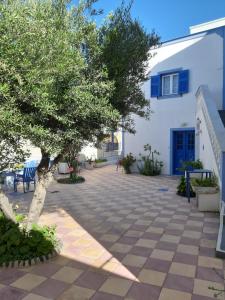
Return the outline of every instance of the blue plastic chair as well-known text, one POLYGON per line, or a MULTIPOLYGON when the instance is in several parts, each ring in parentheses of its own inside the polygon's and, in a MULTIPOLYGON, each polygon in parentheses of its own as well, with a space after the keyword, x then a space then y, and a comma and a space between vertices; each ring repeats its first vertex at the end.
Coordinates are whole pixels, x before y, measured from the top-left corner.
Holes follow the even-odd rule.
POLYGON ((31 161, 27 161, 26 160, 25 165, 26 168, 37 167, 39 163, 39 161, 37 160, 29 160, 31 161))
POLYGON ((14 180, 14 191, 17 192, 17 186, 19 182, 22 182, 23 184, 23 188, 25 194, 28 190, 29 192, 30 184, 31 183, 35 184, 34 185, 34 189, 35 189, 36 181, 35 177, 36 169, 38 168, 34 167, 25 167, 23 171, 23 174, 16 174, 14 180))

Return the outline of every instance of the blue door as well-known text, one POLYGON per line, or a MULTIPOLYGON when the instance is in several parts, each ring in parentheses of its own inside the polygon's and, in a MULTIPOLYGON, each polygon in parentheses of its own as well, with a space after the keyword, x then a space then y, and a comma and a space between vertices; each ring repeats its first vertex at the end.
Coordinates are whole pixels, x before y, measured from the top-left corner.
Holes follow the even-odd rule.
POLYGON ((177 174, 178 175, 184 173, 178 169, 182 167, 182 163, 186 161, 194 161, 195 159, 195 131, 193 130, 182 130, 180 131, 173 131, 173 174, 177 174))

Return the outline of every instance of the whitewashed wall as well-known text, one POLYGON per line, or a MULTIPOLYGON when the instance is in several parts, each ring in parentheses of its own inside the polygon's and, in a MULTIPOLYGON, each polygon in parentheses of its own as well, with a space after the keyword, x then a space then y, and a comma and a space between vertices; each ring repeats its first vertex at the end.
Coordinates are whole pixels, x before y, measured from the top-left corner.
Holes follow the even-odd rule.
POLYGON ((94 145, 90 144, 86 146, 81 150, 81 157, 83 157, 82 161, 83 160, 90 159, 94 160, 94 159, 98 158, 98 151, 96 147, 94 145))
POLYGON ((186 40, 181 39, 177 42, 164 44, 159 49, 154 51, 155 54, 149 63, 150 75, 155 75, 159 72, 180 68, 187 69, 190 71, 189 78, 189 93, 185 94, 181 97, 165 99, 150 98, 150 81, 146 82, 143 87, 147 99, 150 99, 151 108, 153 112, 150 121, 147 121, 135 116, 136 130, 136 135, 125 134, 125 154, 131 152, 136 155, 143 151, 143 146, 148 143, 161 153, 161 158, 164 162, 163 174, 170 174, 170 128, 195 127, 196 119, 196 103, 195 94, 199 86, 203 84, 208 85, 211 93, 218 109, 222 106, 223 67, 223 42, 222 37, 215 33, 211 34, 202 36, 196 36, 192 39, 186 40))
POLYGON ((28 140, 26 147, 25 145, 25 149, 28 149, 30 151, 30 155, 27 159, 27 161, 30 161, 34 160, 39 161, 41 158, 42 157, 40 148, 33 146, 28 140))
POLYGON ((196 117, 198 120, 199 126, 197 126, 198 129, 197 142, 199 146, 198 148, 199 156, 203 163, 204 167, 211 170, 215 173, 219 180, 219 184, 222 189, 222 168, 223 164, 222 160, 222 156, 225 151, 225 130, 224 126, 220 117, 216 106, 212 99, 212 96, 207 86, 201 86, 198 91, 196 95, 197 103, 197 110, 196 117))
POLYGON ((213 171, 218 178, 220 178, 220 176, 216 161, 213 150, 212 145, 210 141, 210 138, 205 119, 202 110, 199 110, 197 114, 198 117, 201 121, 201 130, 199 134, 199 136, 197 136, 197 140, 199 144, 198 155, 201 160, 203 163, 204 168, 208 169, 213 171))

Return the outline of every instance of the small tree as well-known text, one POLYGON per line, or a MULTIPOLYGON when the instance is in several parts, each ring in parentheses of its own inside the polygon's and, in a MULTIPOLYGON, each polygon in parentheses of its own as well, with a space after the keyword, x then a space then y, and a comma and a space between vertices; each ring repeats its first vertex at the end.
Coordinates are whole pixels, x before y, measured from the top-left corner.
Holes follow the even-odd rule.
POLYGON ((133 19, 131 15, 131 11, 133 0, 127 7, 123 1, 121 6, 116 10, 114 14, 111 14, 101 30, 102 58, 107 67, 109 74, 109 78, 115 82, 115 88, 110 98, 110 103, 119 111, 121 116, 126 119, 125 127, 131 131, 134 131, 133 123, 131 114, 136 114, 142 117, 148 118, 150 113, 150 108, 149 101, 146 99, 141 86, 148 78, 146 70, 149 60, 151 56, 149 51, 151 47, 156 46, 159 42, 159 37, 153 32, 148 34, 138 20, 133 19))
POLYGON ((44 204, 46 189, 52 178, 53 173, 60 158, 67 153, 71 144, 95 141, 105 127, 116 127, 119 115, 108 102, 113 89, 113 84, 109 81, 106 70, 100 60, 101 50, 98 44, 98 31, 94 22, 89 21, 87 10, 91 12, 91 5, 93 1, 82 1, 80 6, 68 8, 68 0, 6 0, 0 2, 0 99, 1 103, 0 110, 0 126, 4 126, 8 130, 17 136, 19 135, 41 149, 42 158, 37 169, 38 179, 27 221, 27 229, 30 229, 33 223, 37 223, 44 204), (50 156, 54 156, 53 165, 49 167, 50 156))

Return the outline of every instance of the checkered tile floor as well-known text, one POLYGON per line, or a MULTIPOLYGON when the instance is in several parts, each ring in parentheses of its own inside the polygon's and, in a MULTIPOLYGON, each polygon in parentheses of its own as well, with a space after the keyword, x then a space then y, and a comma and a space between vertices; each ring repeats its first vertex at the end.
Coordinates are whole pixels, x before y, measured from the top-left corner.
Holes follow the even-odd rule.
MULTIPOLYGON (((215 248, 218 229, 219 218, 218 214, 197 212, 194 201, 189 205, 186 199, 176 195, 177 180, 169 177, 145 177, 137 175, 125 175, 121 171, 116 172, 114 165, 105 168, 82 172, 87 182, 76 185, 65 185, 53 184, 49 190, 44 211, 40 222, 50 224, 57 224, 58 235, 63 241, 62 254, 50 262, 23 269, 0 270, 0 300, 47 300, 51 299, 66 300, 82 300, 86 299, 101 300, 113 299, 140 300, 202 300, 213 299, 218 292, 212 289, 224 290, 224 261, 215 257, 215 248)), ((20 192, 13 199, 25 206, 30 202, 31 192, 25 195, 20 192)), ((224 299, 224 294, 220 294, 216 299, 224 299)))

